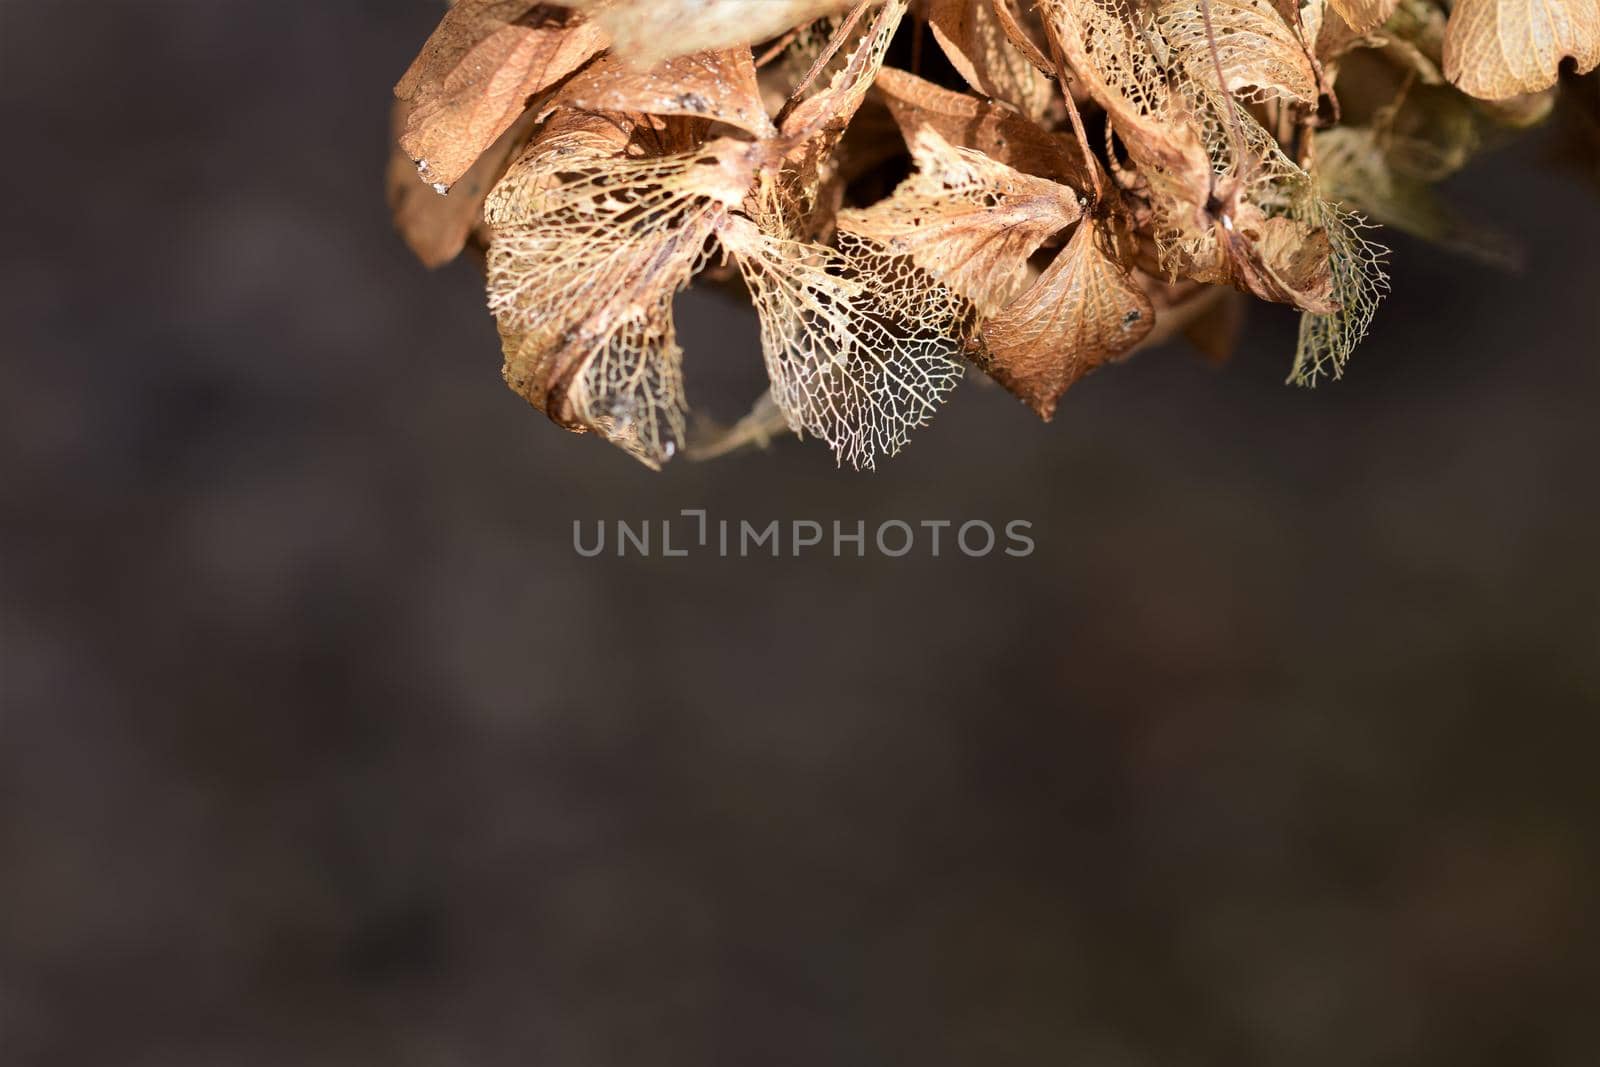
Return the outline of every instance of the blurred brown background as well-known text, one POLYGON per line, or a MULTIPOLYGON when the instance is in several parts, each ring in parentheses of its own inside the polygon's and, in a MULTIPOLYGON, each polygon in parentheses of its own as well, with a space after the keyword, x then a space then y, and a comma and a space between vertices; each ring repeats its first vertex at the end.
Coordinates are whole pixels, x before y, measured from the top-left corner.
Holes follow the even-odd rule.
MULTIPOLYGON (((18 1067, 883 1065, 1564 1065, 1600 1062, 1595 942, 1600 688, 1600 199, 1573 180, 1506 151, 1455 187, 1458 203, 1520 237, 1529 268, 1507 276, 1397 238, 1394 296, 1344 382, 1309 392, 1285 388, 1293 318, 1261 309, 1235 362, 1216 372, 1179 347, 1145 354, 1074 389, 1049 427, 1000 391, 967 385, 903 455, 872 476, 840 472, 815 442, 652 475, 612 448, 558 431, 501 386, 494 333, 471 267, 425 274, 389 232, 382 186, 388 90, 438 16, 435 1, 0 3, 5 169, 0 417, 0 1062, 18 1067), (571 520, 662 518, 696 505, 731 519, 1030 519, 1039 547, 1031 559, 579 560, 571 520)), ((693 389, 730 397, 760 381, 753 323, 709 295, 684 312, 693 389)))

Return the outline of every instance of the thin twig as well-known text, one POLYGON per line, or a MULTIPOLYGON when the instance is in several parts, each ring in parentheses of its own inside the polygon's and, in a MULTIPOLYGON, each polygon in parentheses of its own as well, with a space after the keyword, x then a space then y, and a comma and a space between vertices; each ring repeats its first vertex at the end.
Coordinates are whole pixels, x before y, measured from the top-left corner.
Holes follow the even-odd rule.
POLYGON ((1095 205, 1099 205, 1103 195, 1099 174, 1098 162, 1090 147, 1084 125, 1068 82, 1068 66, 1056 31, 1049 19, 1044 20, 1046 36, 1051 49, 1053 61, 1056 68, 1056 79, 1064 97, 1067 113, 1086 163, 1094 193, 1095 205))
POLYGON ((1239 129, 1235 103, 1227 84, 1221 61, 1212 21, 1210 0, 1200 0, 1200 7, 1213 66, 1218 80, 1218 87, 1225 100, 1230 138, 1233 144, 1236 166, 1242 166, 1245 155, 1243 137, 1239 129))

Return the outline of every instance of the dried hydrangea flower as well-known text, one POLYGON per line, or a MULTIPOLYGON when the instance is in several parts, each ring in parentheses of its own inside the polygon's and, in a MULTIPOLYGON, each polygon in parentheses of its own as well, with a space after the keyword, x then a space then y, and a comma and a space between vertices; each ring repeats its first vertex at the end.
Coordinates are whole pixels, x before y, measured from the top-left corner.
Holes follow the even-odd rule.
POLYGON ((1374 221, 1503 260, 1506 244, 1451 213, 1431 189, 1488 145, 1549 116, 1562 63, 1581 73, 1600 65, 1600 0, 970 0, 458 0, 398 85, 389 199, 407 243, 431 266, 472 247, 481 251, 510 386, 562 427, 599 434, 648 465, 767 441, 779 426, 824 440, 840 462, 869 469, 932 417, 972 362, 1048 420, 1063 392, 1089 371, 1180 334, 1212 358, 1227 357, 1245 296, 1298 308, 1302 325, 1289 379, 1302 385, 1341 375, 1389 288, 1374 221), (756 311, 770 388, 735 427, 693 440, 672 302, 700 274, 742 287, 756 311))

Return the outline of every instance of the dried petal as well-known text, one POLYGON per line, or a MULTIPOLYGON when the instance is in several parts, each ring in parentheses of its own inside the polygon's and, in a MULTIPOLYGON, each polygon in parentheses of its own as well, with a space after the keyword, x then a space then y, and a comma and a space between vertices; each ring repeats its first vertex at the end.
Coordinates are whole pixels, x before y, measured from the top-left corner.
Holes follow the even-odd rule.
POLYGON ((399 141, 427 182, 448 187, 460 179, 484 151, 518 120, 532 97, 568 76, 607 44, 602 30, 561 8, 515 0, 464 0, 451 8, 395 90, 397 97, 410 105, 406 129, 399 141))
POLYGON ((1573 57, 1579 74, 1600 66, 1600 0, 1460 0, 1453 7, 1444 42, 1443 63, 1446 76, 1465 92, 1482 99, 1496 100, 1542 90, 1554 85, 1562 59, 1573 57))
POLYGON ((890 42, 907 9, 907 0, 887 0, 862 33, 844 65, 833 76, 826 87, 808 96, 797 105, 783 122, 783 132, 787 137, 805 139, 829 131, 836 137, 857 111, 881 68, 890 42))
MULTIPOLYGON (((519 153, 533 132, 535 116, 529 111, 484 154, 458 183, 443 196, 420 178, 415 166, 397 144, 393 149, 387 173, 390 206, 394 223, 406 244, 424 265, 433 269, 456 259, 481 221, 484 201, 515 153, 519 153)), ((397 131, 403 127, 406 104, 397 100, 394 106, 397 131)))
POLYGON ((579 130, 533 145, 511 185, 494 191, 488 212, 496 225, 489 258, 489 300, 504 340, 507 384, 559 423, 570 428, 593 428, 650 466, 660 465, 682 448, 685 431, 681 354, 674 337, 671 302, 703 264, 712 236, 750 177, 727 170, 739 147, 721 144, 665 158, 631 159, 605 158, 595 134, 579 130))
POLYGON ((1147 295, 1108 250, 1109 239, 1100 227, 1086 220, 1031 288, 985 323, 979 364, 1044 419, 1052 419, 1059 396, 1085 374, 1131 349, 1153 327, 1153 309, 1147 295))
POLYGON ((990 97, 1008 102, 1033 119, 1042 119, 1048 112, 1053 92, 1052 84, 1007 37, 1006 31, 989 0, 929 0, 926 15, 934 36, 951 63, 972 88, 990 97))
POLYGON ((1204 6, 1194 0, 1168 0, 1157 12, 1157 26, 1191 80, 1210 86, 1217 82, 1216 68, 1220 67, 1225 88, 1239 98, 1256 101, 1274 98, 1292 100, 1314 105, 1318 96, 1318 78, 1310 55, 1296 31, 1267 0, 1203 0, 1209 8, 1211 30, 1208 36, 1204 6))
POLYGON ((729 48, 773 38, 793 27, 850 7, 853 0, 563 0, 567 5, 589 12, 595 21, 611 35, 615 52, 642 68, 650 68, 672 58, 696 52, 729 48))
POLYGON ((1039 70, 1054 79, 1060 73, 1053 62, 1044 54, 1042 44, 1042 24, 1037 9, 1030 3, 1025 3, 1021 0, 989 0, 989 5, 1002 29, 1013 46, 1039 70), (1014 2, 1022 7, 1021 14, 1013 6, 1014 2))
POLYGON ((1327 0, 1328 5, 1336 11, 1343 22, 1354 34, 1363 35, 1371 32, 1384 24, 1395 11, 1398 0, 1327 0))
POLYGON ((971 300, 984 314, 1000 310, 1026 283, 1028 258, 1050 237, 1080 218, 1079 195, 1069 187, 1018 172, 975 151, 953 147, 930 127, 919 131, 911 146, 919 171, 900 185, 892 196, 867 209, 840 212, 840 228, 872 239, 893 253, 908 255, 918 265, 971 300))
POLYGON ((1384 267, 1387 249, 1363 235, 1371 226, 1360 216, 1320 198, 1312 198, 1304 208, 1308 221, 1327 235, 1331 251, 1332 295, 1338 309, 1325 315, 1306 311, 1301 317, 1297 350, 1289 381, 1295 384, 1312 386, 1322 377, 1341 378, 1347 359, 1365 335, 1389 284, 1384 267))
POLYGON ((922 128, 931 128, 952 145, 977 151, 1019 171, 1070 184, 1081 191, 1094 187, 1079 149, 1068 136, 1050 132, 1011 109, 982 101, 972 95, 948 90, 898 68, 883 67, 875 82, 908 145, 922 128))
POLYGON ((881 68, 886 51, 907 9, 906 0, 888 0, 866 25, 826 86, 791 104, 792 110, 781 118, 782 137, 774 143, 785 153, 780 174, 763 186, 752 209, 768 230, 798 237, 816 236, 830 229, 832 209, 838 205, 822 202, 821 193, 827 188, 836 200, 843 192, 837 179, 836 151, 848 124, 858 111, 881 68))
POLYGON ((1167 223, 1181 230, 1202 229, 1207 225, 1204 208, 1213 190, 1212 164, 1193 119, 1189 102, 1173 88, 1164 56, 1158 55, 1155 45, 1160 31, 1148 13, 1124 0, 1043 0, 1041 7, 1072 71, 1092 98, 1102 106, 1167 223))
POLYGON ((1332 249, 1326 232, 1286 216, 1265 216, 1255 204, 1241 203, 1234 214, 1222 216, 1218 229, 1219 244, 1227 254, 1225 280, 1268 301, 1291 304, 1311 312, 1326 313, 1338 310, 1329 260, 1332 249))
POLYGON ((972 305, 910 262, 852 234, 842 234, 836 249, 765 234, 749 221, 734 217, 721 232, 722 241, 737 260, 760 316, 763 349, 774 399, 796 432, 813 434, 828 443, 838 460, 859 468, 873 468, 877 456, 897 454, 912 429, 924 425, 962 376, 959 355, 975 321, 972 305))
POLYGON ((747 47, 718 51, 699 52, 669 60, 652 69, 642 71, 614 55, 607 55, 578 74, 563 89, 551 105, 607 112, 638 112, 659 115, 687 116, 722 122, 745 130, 758 137, 768 137, 776 132, 761 102, 752 55, 747 47))

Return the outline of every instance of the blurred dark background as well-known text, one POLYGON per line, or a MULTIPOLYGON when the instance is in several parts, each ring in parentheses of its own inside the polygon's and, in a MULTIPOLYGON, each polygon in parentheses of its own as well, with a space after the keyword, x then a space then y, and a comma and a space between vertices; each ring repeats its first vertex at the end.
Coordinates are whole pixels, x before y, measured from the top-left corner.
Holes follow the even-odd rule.
MULTIPOLYGON (((1395 293, 1344 382, 1307 392, 1281 386, 1293 345, 1290 315, 1259 309, 1237 359, 1219 372, 1178 346, 1147 353, 1074 389, 1048 427, 999 390, 970 385, 879 474, 840 473, 814 441, 652 474, 594 439, 565 435, 508 392, 473 268, 424 273, 390 232, 382 187, 388 91, 439 15, 434 1, 0 3, 5 160, 0 436, 0 1061, 10 1067, 264 1065, 1254 1065, 1573 1065, 1596 1063, 1600 692, 1600 198, 1522 149, 1500 152, 1454 189, 1458 204, 1523 241, 1528 269, 1511 276, 1396 239, 1395 293), (578 559, 572 520, 663 518, 697 505, 727 519, 1030 519, 1039 548, 1031 558, 578 559)), ((683 327, 695 389, 759 381, 753 325, 715 295, 691 298, 683 327)))

